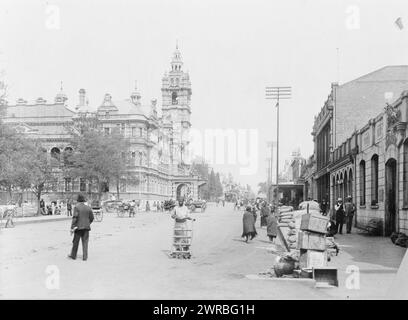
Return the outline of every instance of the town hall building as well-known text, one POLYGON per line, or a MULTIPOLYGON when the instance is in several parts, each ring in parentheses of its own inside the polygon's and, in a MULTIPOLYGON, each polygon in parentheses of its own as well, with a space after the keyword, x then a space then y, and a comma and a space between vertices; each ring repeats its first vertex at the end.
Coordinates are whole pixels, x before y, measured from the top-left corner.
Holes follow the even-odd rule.
MULTIPOLYGON (((109 93, 105 94, 100 105, 90 105, 84 89, 80 89, 78 103, 74 106, 70 104, 62 88, 51 103, 40 97, 31 103, 21 98, 13 105, 5 101, 1 102, 6 106, 6 113, 3 119, 4 123, 11 124, 20 132, 40 140, 50 156, 59 160, 60 166, 64 165, 64 153, 72 151, 70 144, 71 133, 67 128, 74 127, 76 122, 96 119, 104 134, 108 134, 116 130, 123 134, 130 142, 129 154, 131 161, 129 168, 138 179, 138 183, 129 183, 124 175, 120 185, 120 197, 125 200, 160 201, 171 198, 175 199, 182 196, 192 198, 198 198, 198 188, 206 182, 191 172, 191 165, 185 162, 184 153, 189 142, 185 138, 190 127, 192 89, 189 74, 183 71, 183 64, 180 51, 177 46, 171 61, 171 69, 162 77, 162 115, 158 117, 158 105, 156 99, 152 99, 148 105, 141 104, 141 95, 136 87, 127 99, 115 100, 109 93)), ((56 175, 56 181, 48 192, 51 198, 66 199, 79 192, 97 193, 97 185, 82 179, 72 180, 63 176, 61 169, 56 175)), ((107 185, 103 198, 108 198, 116 193, 116 185, 107 185)))

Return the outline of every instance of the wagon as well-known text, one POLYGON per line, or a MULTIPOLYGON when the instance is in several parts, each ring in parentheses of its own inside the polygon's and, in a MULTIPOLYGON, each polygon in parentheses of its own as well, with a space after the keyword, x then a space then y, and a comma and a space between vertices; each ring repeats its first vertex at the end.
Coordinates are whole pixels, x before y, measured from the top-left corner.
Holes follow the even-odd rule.
POLYGON ((202 210, 200 211, 203 212, 206 210, 206 202, 203 200, 197 200, 189 202, 188 206, 191 212, 196 212, 194 211, 198 208, 202 210))

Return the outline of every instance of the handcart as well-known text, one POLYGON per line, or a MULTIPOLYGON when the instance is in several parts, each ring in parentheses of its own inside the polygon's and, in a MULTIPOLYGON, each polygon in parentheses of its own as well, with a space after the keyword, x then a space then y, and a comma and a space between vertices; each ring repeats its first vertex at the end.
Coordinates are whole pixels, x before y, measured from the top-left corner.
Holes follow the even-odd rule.
POLYGON ((190 248, 191 248, 193 232, 193 219, 189 223, 188 220, 186 222, 182 223, 175 221, 173 237, 172 249, 170 255, 172 258, 185 259, 190 259, 192 254, 190 248))

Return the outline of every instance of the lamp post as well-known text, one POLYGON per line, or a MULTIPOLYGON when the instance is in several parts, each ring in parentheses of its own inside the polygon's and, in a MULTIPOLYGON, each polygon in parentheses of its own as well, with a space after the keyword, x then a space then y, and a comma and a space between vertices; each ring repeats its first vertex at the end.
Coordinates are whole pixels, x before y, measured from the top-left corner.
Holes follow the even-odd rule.
POLYGON ((276 215, 279 216, 279 103, 281 99, 291 99, 291 87, 281 87, 266 87, 266 99, 276 100, 277 116, 277 127, 276 150, 276 163, 277 161, 276 168, 276 215))

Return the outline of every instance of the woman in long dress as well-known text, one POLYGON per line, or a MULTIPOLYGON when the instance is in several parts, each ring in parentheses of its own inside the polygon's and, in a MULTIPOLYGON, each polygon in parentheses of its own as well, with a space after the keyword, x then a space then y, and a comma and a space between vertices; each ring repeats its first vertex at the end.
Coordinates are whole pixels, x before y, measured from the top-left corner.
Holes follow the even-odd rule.
POLYGON ((275 213, 270 212, 266 219, 267 227, 267 235, 272 242, 273 242, 277 235, 278 231, 278 223, 277 219, 274 214, 275 213))
POLYGON ((265 201, 262 203, 261 210, 261 220, 260 225, 261 227, 266 226, 267 226, 267 218, 270 212, 270 210, 265 201))
POLYGON ((257 234, 255 226, 255 220, 254 215, 250 206, 248 206, 243 216, 243 231, 242 235, 243 239, 245 236, 245 242, 248 242, 248 240, 252 240, 257 234))

